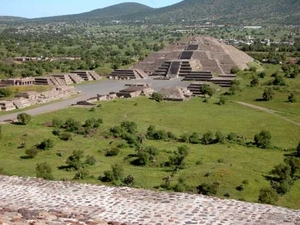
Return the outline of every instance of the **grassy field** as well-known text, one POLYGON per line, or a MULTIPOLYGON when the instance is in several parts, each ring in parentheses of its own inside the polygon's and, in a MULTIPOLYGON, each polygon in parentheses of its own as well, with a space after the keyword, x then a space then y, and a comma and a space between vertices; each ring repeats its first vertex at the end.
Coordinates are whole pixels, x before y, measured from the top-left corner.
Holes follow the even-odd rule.
MULTIPOLYGON (((253 140, 254 135, 264 129, 269 130, 272 135, 272 145, 284 148, 295 148, 299 142, 300 132, 299 127, 270 114, 241 106, 235 103, 228 103, 222 106, 215 104, 218 100, 212 98, 209 103, 204 103, 202 98, 195 98, 183 103, 171 102, 158 103, 145 98, 127 99, 105 102, 101 102, 102 107, 93 112, 85 108, 71 108, 34 117, 28 126, 23 126, 10 124, 2 126, 2 138, 0 142, 0 166, 9 174, 24 176, 35 176, 35 167, 37 163, 46 161, 51 165, 55 179, 67 178, 72 179, 75 173, 57 169, 61 166, 64 166, 67 158, 71 155, 73 150, 83 150, 85 155, 93 155, 97 161, 96 165, 87 168, 91 174, 97 178, 113 164, 118 163, 123 165, 126 175, 130 174, 135 177, 135 186, 152 189, 163 184, 162 178, 171 174, 171 168, 159 166, 166 162, 173 151, 183 143, 146 140, 146 146, 154 146, 160 149, 157 161, 150 166, 140 167, 131 165, 129 160, 124 161, 125 157, 136 152, 130 148, 121 149, 120 155, 113 157, 106 157, 102 150, 119 141, 111 138, 106 139, 104 134, 108 132, 110 127, 117 125, 126 120, 137 122, 139 132, 144 133, 149 125, 155 125, 157 129, 165 129, 178 135, 195 131, 200 133, 221 131, 225 134, 235 132, 249 141, 253 140), (78 134, 70 141, 62 141, 51 133, 54 128, 43 125, 55 117, 63 119, 74 118, 82 122, 91 117, 102 118, 104 122, 99 131, 93 137, 85 138, 78 134), (40 142, 47 138, 51 138, 55 143, 54 148, 48 151, 42 151, 33 159, 24 159, 26 149, 40 142), (26 142, 26 148, 18 148, 22 142, 26 142)), ((222 197, 226 192, 230 194, 230 198, 241 199, 248 201, 257 201, 260 188, 269 186, 268 181, 264 178, 274 166, 283 161, 285 151, 272 149, 266 150, 255 148, 249 148, 234 144, 195 145, 187 144, 190 149, 186 161, 186 168, 177 172, 170 185, 175 185, 179 178, 184 178, 186 183, 194 189, 203 182, 211 183, 216 181, 220 182, 220 187, 216 196, 222 197), (237 191, 236 187, 242 184, 244 180, 248 181, 243 191, 237 191), (211 175, 206 177, 207 172, 211 175)), ((300 198, 299 194, 300 182, 297 181, 290 192, 282 197, 278 202, 279 205, 295 208, 299 208, 300 198)), ((82 181, 100 184, 99 179, 87 179, 82 181)))

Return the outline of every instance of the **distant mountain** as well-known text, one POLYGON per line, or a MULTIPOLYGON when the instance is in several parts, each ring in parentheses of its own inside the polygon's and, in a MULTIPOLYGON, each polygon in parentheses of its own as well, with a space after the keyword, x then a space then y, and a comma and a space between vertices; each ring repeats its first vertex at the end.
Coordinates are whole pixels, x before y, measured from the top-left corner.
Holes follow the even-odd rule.
POLYGON ((300 25, 300 0, 185 0, 181 2, 167 7, 154 10, 146 14, 142 15, 136 14, 127 16, 135 19, 140 18, 144 18, 151 22, 159 21, 163 22, 172 21, 199 21, 203 20, 224 22, 233 23, 259 23, 263 22, 296 24, 300 25))
POLYGON ((117 18, 119 18, 126 15, 131 15, 140 12, 148 12, 153 10, 153 8, 147 6, 142 4, 130 2, 126 3, 123 3, 107 7, 101 9, 97 9, 92 11, 78 14, 68 15, 61 16, 49 17, 34 19, 35 20, 52 20, 56 21, 65 20, 75 20, 96 19, 117 18))
POLYGON ((137 3, 123 3, 116 5, 79 14, 40 18, 32 20, 34 21, 67 21, 90 20, 108 21, 113 19, 118 20, 124 20, 128 22, 132 21, 140 20, 150 24, 161 23, 173 23, 177 24, 182 23, 194 23, 206 21, 229 24, 261 24, 265 23, 284 24, 289 24, 300 25, 300 0, 185 0, 173 5, 156 9, 137 3))
POLYGON ((17 21, 26 20, 28 19, 20 17, 8 16, 0 16, 0 22, 4 22, 17 21))

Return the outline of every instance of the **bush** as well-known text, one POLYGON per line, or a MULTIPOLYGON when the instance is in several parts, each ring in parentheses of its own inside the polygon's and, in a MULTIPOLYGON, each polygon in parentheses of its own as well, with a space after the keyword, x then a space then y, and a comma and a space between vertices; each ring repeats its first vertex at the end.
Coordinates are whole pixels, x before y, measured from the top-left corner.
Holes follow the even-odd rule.
POLYGON ((228 133, 227 139, 232 142, 233 142, 237 141, 237 137, 238 135, 236 133, 232 132, 229 134, 228 133))
POLYGON ((128 176, 124 178, 123 183, 127 185, 131 185, 130 186, 134 184, 134 179, 135 179, 132 175, 128 175, 128 176))
POLYGON ((196 144, 197 144, 201 143, 201 139, 199 134, 197 132, 193 132, 191 136, 190 134, 189 141, 189 143, 196 144))
POLYGON ((164 99, 162 94, 155 92, 154 92, 151 97, 153 97, 151 98, 157 102, 160 102, 164 100, 162 99, 164 99))
POLYGON ((168 135, 166 131, 164 130, 160 130, 156 131, 153 135, 153 139, 156 140, 166 140, 168 137, 168 135))
POLYGON ((82 159, 84 155, 84 152, 81 150, 74 150, 72 155, 68 157, 67 161, 66 159, 66 164, 71 168, 76 169, 74 170, 78 170, 83 167, 84 163, 83 165, 82 159))
POLYGON ((273 82, 273 85, 283 86, 287 85, 286 84, 282 76, 278 75, 276 75, 273 82))
POLYGON ((83 168, 79 170, 75 175, 73 179, 76 180, 86 179, 88 178, 90 174, 88 170, 84 168, 83 168))
POLYGON ((8 88, 0 88, 0 98, 4 97, 8 97, 12 96, 13 92, 8 88))
POLYGON ((217 131, 219 132, 216 132, 215 137, 215 142, 218 143, 225 144, 226 143, 226 139, 224 135, 221 131, 217 131))
POLYGON ((198 192, 199 194, 208 195, 213 195, 217 194, 218 189, 220 185, 218 182, 214 182, 214 183, 210 185, 211 184, 203 183, 197 187, 198 192))
POLYGON ((266 71, 265 73, 264 71, 259 73, 256 75, 260 78, 265 78, 266 76, 266 71))
POLYGON ((202 138, 201 143, 205 145, 211 144, 213 140, 213 133, 210 131, 209 131, 205 133, 202 138))
POLYGON ((244 185, 240 185, 236 187, 236 190, 241 191, 245 190, 244 189, 244 185))
POLYGON ((52 121, 52 126, 56 128, 61 128, 62 127, 64 123, 61 119, 57 118, 53 118, 52 121))
POLYGON ((291 93, 288 97, 288 102, 294 103, 297 102, 296 98, 294 93, 291 93))
POLYGON ((81 123, 77 121, 76 122, 73 118, 69 118, 65 123, 65 125, 64 125, 66 129, 66 131, 73 132, 78 132, 76 131, 80 130, 81 126, 81 123))
POLYGON ((31 149, 27 149, 25 152, 26 155, 30 158, 34 158, 39 152, 40 151, 36 148, 29 148, 31 149))
POLYGON ((120 149, 116 147, 111 147, 113 148, 107 149, 106 150, 105 156, 109 157, 112 156, 117 156, 119 154, 120 150, 120 149))
POLYGON ((275 204, 278 199, 278 195, 274 189, 270 188, 262 188, 260 191, 258 200, 260 203, 269 204, 275 204))
POLYGON ((20 113, 22 114, 18 114, 17 117, 18 122, 23 125, 27 125, 31 120, 31 115, 30 115, 26 113, 20 113))
POLYGON ((121 128, 130 134, 136 134, 137 130, 137 124, 135 122, 129 121, 123 121, 121 124, 121 128))
POLYGON ((96 164, 96 160, 94 156, 92 156, 88 155, 86 158, 85 164, 90 165, 92 166, 96 164))
POLYGON ((263 129, 260 133, 255 135, 254 138, 254 143, 257 147, 265 149, 270 147, 271 143, 271 133, 268 131, 264 130, 263 129))
POLYGON ((272 88, 269 87, 265 89, 263 95, 262 94, 262 99, 265 101, 269 101, 273 99, 275 94, 272 88))
POLYGON ((49 149, 54 147, 54 143, 53 140, 49 139, 47 139, 45 140, 39 144, 37 146, 38 149, 45 150, 49 150, 49 149))
POLYGON ((53 178, 51 166, 46 162, 42 162, 44 163, 40 163, 36 165, 36 176, 39 178, 41 178, 49 180, 53 180, 55 178, 53 178))
POLYGON ((226 98, 222 96, 221 96, 218 103, 220 105, 224 105, 226 102, 226 98))
POLYGON ((232 67, 230 72, 233 74, 236 74, 240 71, 238 67, 232 67))
POLYGON ((61 140, 68 141, 72 139, 72 134, 70 133, 65 132, 60 134, 59 133, 59 137, 61 140))

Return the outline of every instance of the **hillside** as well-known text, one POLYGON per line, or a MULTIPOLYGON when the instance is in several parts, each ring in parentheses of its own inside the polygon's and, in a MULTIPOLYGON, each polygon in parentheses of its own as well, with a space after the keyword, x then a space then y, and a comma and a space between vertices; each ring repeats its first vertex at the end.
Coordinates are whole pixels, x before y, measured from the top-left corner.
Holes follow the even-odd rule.
MULTIPOLYGON (((131 2, 123 3, 79 14, 57 16, 33 19, 33 21, 70 21, 95 19, 101 21, 107 21, 108 18, 113 19, 130 21, 143 20, 147 23, 182 23, 210 21, 219 23, 242 24, 255 24, 270 23, 291 24, 300 25, 300 0, 214 0, 185 0, 176 4, 161 8, 155 9, 142 4, 131 2)), ((11 21, 21 18, 9 17, 6 20, 11 21)), ((3 17, 0 17, 0 22, 3 17)))
POLYGON ((152 10, 152 8, 142 4, 130 2, 126 3, 123 3, 107 7, 100 9, 92 10, 92 11, 79 14, 67 15, 51 17, 39 18, 34 20, 53 20, 57 21, 64 20, 78 20, 95 19, 116 18, 118 18, 127 15, 134 15, 135 13, 148 11, 148 12, 152 10))
POLYGON ((132 19, 136 16, 141 18, 143 17, 150 21, 155 22, 160 21, 168 22, 172 21, 176 22, 183 21, 199 21, 204 20, 235 23, 261 23, 261 22, 299 24, 300 12, 300 2, 297 0, 224 0, 184 0, 182 2, 150 12, 146 15, 132 15, 132 19))
POLYGON ((26 20, 26 18, 19 17, 9 16, 0 16, 0 22, 6 22, 15 21, 26 20))

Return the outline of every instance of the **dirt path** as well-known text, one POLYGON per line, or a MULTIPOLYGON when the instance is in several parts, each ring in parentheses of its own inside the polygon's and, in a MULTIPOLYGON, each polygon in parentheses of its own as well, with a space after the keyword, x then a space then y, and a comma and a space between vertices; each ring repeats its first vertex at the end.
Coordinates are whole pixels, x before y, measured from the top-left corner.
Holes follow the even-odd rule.
POLYGON ((255 109, 266 112, 267 113, 271 114, 284 120, 297 126, 300 126, 300 123, 298 123, 294 121, 283 116, 276 114, 279 112, 268 108, 267 108, 255 105, 243 102, 237 101, 232 101, 234 102, 247 107, 255 109))

